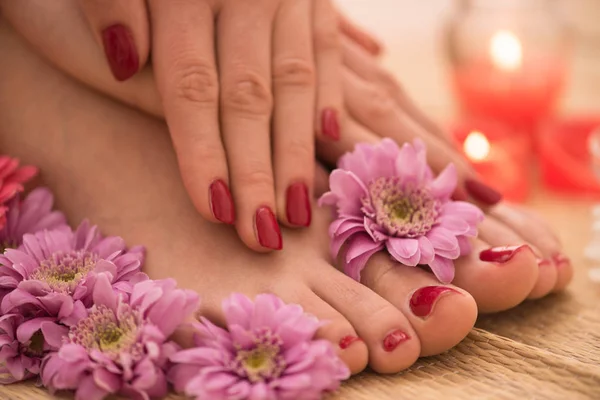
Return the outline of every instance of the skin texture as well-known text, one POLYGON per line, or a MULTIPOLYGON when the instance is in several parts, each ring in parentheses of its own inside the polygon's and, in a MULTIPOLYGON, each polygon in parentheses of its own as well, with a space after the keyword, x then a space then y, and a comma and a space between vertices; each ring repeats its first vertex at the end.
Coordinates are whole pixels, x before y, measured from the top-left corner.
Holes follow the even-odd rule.
MULTIPOLYGON (((524 245, 523 236, 530 235, 534 244, 552 240, 553 233, 520 210, 501 206, 495 210, 508 225, 512 223, 505 210, 510 210, 518 226, 506 225, 515 235, 509 238, 496 236, 493 226, 481 225, 482 238, 474 240, 474 253, 457 261, 456 286, 437 297, 415 296, 423 287, 440 286, 430 272, 393 263, 383 253, 373 257, 364 271, 361 285, 334 268, 327 249, 328 211, 316 210, 312 226, 304 231, 282 229, 287 245, 283 251, 267 256, 250 251, 237 239, 234 230, 224 225, 214 225, 201 218, 189 200, 178 172, 175 153, 163 123, 97 94, 57 72, 32 52, 7 24, 0 20, 0 45, 4 50, 0 73, 0 122, 0 146, 5 152, 40 166, 44 182, 55 192, 58 206, 66 211, 70 222, 75 224, 85 217, 100 225, 106 234, 121 235, 131 245, 141 243, 149 248, 145 270, 153 278, 174 277, 182 286, 197 290, 203 298, 200 313, 220 321, 219 302, 233 290, 252 296, 262 292, 272 292, 287 301, 301 304, 306 311, 331 322, 319 331, 319 335, 337 344, 349 336, 362 338, 338 352, 354 373, 368 365, 378 372, 392 373, 407 368, 419 357, 443 352, 460 341, 473 326, 477 311, 496 311, 512 307, 530 296, 541 275, 534 252, 526 245, 503 263, 482 261, 479 255, 491 246, 484 238, 496 238, 494 245, 524 245), (536 235, 525 229, 535 225, 536 235), (431 311, 427 316, 423 312, 428 306, 431 311)), ((560 289, 569 279, 556 278, 547 290, 560 289)))

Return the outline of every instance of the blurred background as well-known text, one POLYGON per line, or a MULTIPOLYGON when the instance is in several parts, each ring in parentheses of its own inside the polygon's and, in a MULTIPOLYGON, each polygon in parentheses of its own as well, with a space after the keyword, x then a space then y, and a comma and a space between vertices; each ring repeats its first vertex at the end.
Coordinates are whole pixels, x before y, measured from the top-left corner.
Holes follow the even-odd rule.
MULTIPOLYGON (((384 43, 383 62, 396 76, 409 94, 425 112, 437 120, 454 138, 459 148, 481 174, 510 200, 530 203, 562 229, 570 227, 570 234, 579 238, 577 247, 600 267, 600 207, 593 207, 600 198, 600 0, 336 0, 346 14, 370 31, 384 43)), ((600 268, 589 272, 597 274, 600 281, 600 268)))

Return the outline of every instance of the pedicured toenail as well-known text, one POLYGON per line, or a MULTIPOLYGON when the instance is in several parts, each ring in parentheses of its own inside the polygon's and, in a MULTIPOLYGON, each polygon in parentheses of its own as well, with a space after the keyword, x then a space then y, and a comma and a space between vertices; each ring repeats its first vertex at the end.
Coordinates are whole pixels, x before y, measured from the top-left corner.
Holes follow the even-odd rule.
POLYGON ((431 314, 435 305, 440 297, 445 294, 456 293, 460 293, 457 291, 449 287, 441 286, 426 286, 415 291, 410 300, 410 308, 414 315, 424 319, 431 314))
POLYGON ((552 257, 552 259, 555 265, 560 268, 560 267, 564 267, 570 265, 571 263, 570 259, 568 257, 561 253, 555 253, 552 257))
POLYGON ((401 343, 410 339, 410 336, 404 332, 400 330, 395 330, 386 336, 383 341, 383 346, 385 351, 390 352, 394 350, 401 343))
POLYGON ((481 261, 497 263, 502 264, 507 262, 511 260, 516 254, 525 249, 532 249, 527 245, 521 245, 519 246, 509 246, 497 247, 488 249, 481 252, 479 257, 481 261))
POLYGON ((358 341, 362 341, 362 339, 358 337, 349 335, 342 338, 339 343, 339 347, 342 349, 346 349, 354 343, 358 341))

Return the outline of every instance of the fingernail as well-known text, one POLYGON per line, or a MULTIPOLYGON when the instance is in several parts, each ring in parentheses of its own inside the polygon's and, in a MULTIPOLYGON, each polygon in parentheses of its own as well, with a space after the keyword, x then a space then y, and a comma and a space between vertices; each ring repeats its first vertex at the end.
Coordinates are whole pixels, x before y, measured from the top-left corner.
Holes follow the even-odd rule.
POLYGON ((339 347, 342 349, 345 349, 355 342, 360 341, 362 341, 362 339, 358 337, 349 335, 342 338, 339 343, 339 347))
POLYGON ((235 208, 230 191, 226 183, 219 179, 212 182, 209 188, 209 198, 211 210, 215 218, 220 221, 227 224, 233 224, 235 221, 235 208))
POLYGON ((554 262, 557 267, 562 267, 570 265, 571 263, 570 259, 568 257, 561 253, 555 253, 552 257, 553 262, 554 262))
POLYGON ((394 350, 399 344, 411 338, 404 332, 400 330, 395 330, 386 336, 383 341, 383 347, 386 352, 390 352, 394 350))
POLYGON ((547 258, 538 258, 537 260, 539 268, 551 266, 553 265, 553 261, 547 258))
POLYGON ((459 292, 451 288, 443 286, 426 286, 428 287, 423 287, 414 292, 409 302, 411 311, 416 316, 424 319, 431 314, 435 304, 440 297, 441 296, 446 293, 459 293, 459 292))
POLYGON ((340 130, 339 126, 337 112, 331 108, 327 108, 322 111, 321 121, 322 125, 322 133, 326 136, 335 141, 339 140, 340 136, 340 130))
POLYGON ((530 249, 528 245, 522 245, 518 246, 509 246, 497 247, 488 249, 481 252, 479 257, 481 261, 497 263, 505 263, 511 260, 516 254, 524 249, 530 249))
POLYGON ((255 224, 257 237, 260 245, 266 248, 277 250, 282 249, 282 238, 279 226, 274 214, 269 207, 264 206, 258 208, 255 214, 255 224))
POLYGON ((494 205, 502 200, 502 194, 495 190, 489 186, 477 180, 473 179, 467 179, 465 182, 465 187, 468 193, 476 200, 488 205, 494 205))
POLYGON ((294 183, 288 187, 286 194, 286 216, 290 224, 307 227, 311 222, 311 207, 309 199, 307 186, 302 183, 294 183))
POLYGON ((102 37, 105 53, 111 70, 115 78, 120 81, 124 81, 132 76, 138 71, 139 65, 138 55, 131 32, 124 26, 120 24, 116 24, 107 28, 102 31, 102 37))
POLYGON ((458 201, 468 201, 469 197, 465 189, 461 187, 457 187, 455 191, 452 196, 453 200, 458 201))

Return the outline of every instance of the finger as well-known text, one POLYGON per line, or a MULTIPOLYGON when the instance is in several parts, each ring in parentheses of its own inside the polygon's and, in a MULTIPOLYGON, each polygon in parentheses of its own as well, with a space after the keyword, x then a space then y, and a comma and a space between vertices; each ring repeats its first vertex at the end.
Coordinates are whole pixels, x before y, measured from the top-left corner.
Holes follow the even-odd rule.
POLYGON ((149 18, 144 0, 78 0, 98 43, 103 47, 112 75, 119 81, 127 80, 137 73, 140 68, 144 66, 148 58, 150 42, 149 34, 149 18))
POLYGON ((341 13, 338 13, 339 17, 340 27, 341 32, 355 43, 360 46, 371 55, 379 55, 382 50, 382 46, 380 42, 369 33, 362 28, 358 26, 341 13))
POLYGON ((218 82, 215 63, 213 37, 213 12, 205 2, 194 0, 172 0, 168 2, 161 0, 150 0, 153 30, 153 45, 154 63, 157 85, 163 100, 166 119, 177 156, 184 183, 196 208, 208 220, 233 224, 235 219, 235 211, 228 187, 228 174, 225 154, 219 133, 218 114, 218 82))
POLYGON ((271 91, 271 46, 271 23, 276 10, 273 1, 259 0, 251 2, 242 2, 227 3, 220 11, 217 23, 218 48, 220 72, 221 94, 220 98, 222 135, 227 153, 234 198, 238 215, 236 226, 239 235, 246 245, 255 250, 282 249, 282 240, 279 226, 274 213, 275 207, 274 184, 271 157, 270 122, 273 101, 271 91))
POLYGON ((310 203, 314 162, 314 137, 313 126, 315 102, 315 70, 312 43, 306 39, 311 37, 312 0, 287 0, 282 3, 275 20, 273 42, 273 86, 274 90, 273 137, 275 183, 279 221, 285 221, 288 225, 305 227, 311 224, 311 207, 310 203))
POLYGON ((437 124, 421 111, 421 109, 413 102, 404 89, 393 75, 379 65, 376 59, 356 43, 346 38, 342 42, 344 65, 361 78, 366 81, 381 85, 396 102, 402 110, 425 130, 436 135, 449 143, 453 143, 447 132, 441 129, 437 124))
POLYGON ((401 144, 419 138, 426 144, 428 163, 435 172, 441 172, 448 164, 453 163, 457 171, 459 184, 454 196, 460 200, 468 198, 463 189, 466 180, 475 181, 476 175, 472 168, 460 154, 450 145, 413 122, 398 106, 395 101, 386 90, 362 79, 347 68, 344 74, 344 92, 349 114, 353 116, 358 122, 380 137, 388 137, 401 144))
POLYGON ((313 190, 315 198, 319 198, 322 195, 329 190, 329 172, 324 166, 319 163, 317 163, 315 167, 314 182, 314 190, 313 190))
POLYGON ((339 140, 343 115, 343 98, 341 74, 342 59, 339 28, 338 27, 338 16, 330 0, 313 0, 313 35, 317 75, 317 97, 315 127, 318 139, 326 141, 334 141, 339 140))

